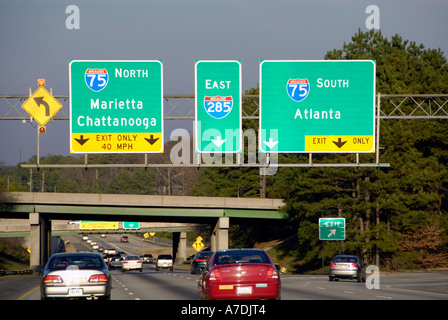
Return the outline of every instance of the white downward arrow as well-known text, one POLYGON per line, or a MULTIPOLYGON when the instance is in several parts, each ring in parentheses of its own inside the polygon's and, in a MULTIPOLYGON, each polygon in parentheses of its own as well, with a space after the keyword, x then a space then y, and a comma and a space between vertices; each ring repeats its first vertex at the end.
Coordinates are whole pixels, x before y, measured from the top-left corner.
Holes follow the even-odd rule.
POLYGON ((219 136, 215 139, 217 140, 211 139, 211 140, 217 147, 221 147, 222 145, 226 140, 227 139, 221 140, 221 136, 219 136))
POLYGON ((273 141, 273 138, 269 138, 269 142, 265 141, 263 142, 271 149, 280 141, 273 141))

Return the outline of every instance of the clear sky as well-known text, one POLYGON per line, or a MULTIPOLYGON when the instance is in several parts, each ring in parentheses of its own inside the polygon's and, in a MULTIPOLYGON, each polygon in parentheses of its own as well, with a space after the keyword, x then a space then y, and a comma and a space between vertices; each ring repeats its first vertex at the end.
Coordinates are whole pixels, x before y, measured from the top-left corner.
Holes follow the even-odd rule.
MULTIPOLYGON (((389 37, 398 33, 402 38, 432 49, 440 48, 448 57, 448 0, 390 0, 386 1, 342 0, 158 0, 0 0, 0 94, 28 94, 29 89, 37 90, 37 79, 46 78, 46 89, 52 88, 54 94, 68 94, 68 61, 74 59, 96 60, 155 59, 164 61, 164 94, 194 94, 194 61, 200 59, 237 59, 242 61, 243 91, 257 86, 259 61, 265 59, 322 60, 326 52, 341 48, 359 30, 368 31, 365 24, 371 13, 365 13, 368 5, 376 5, 380 13, 379 26, 384 36, 389 37), (68 29, 65 22, 70 15, 65 9, 72 4, 79 8, 79 29, 68 29)), ((24 125, 21 121, 1 120, 0 125, 0 161, 9 165, 26 160, 35 153, 36 143, 36 128, 28 122, 24 125)), ((47 134, 41 136, 41 156, 52 154, 69 155, 69 121, 55 121, 47 124, 47 134)), ((0 116, 4 116, 11 108, 5 101, 0 101, 0 116)), ((68 115, 68 103, 65 101, 63 110, 68 115)))

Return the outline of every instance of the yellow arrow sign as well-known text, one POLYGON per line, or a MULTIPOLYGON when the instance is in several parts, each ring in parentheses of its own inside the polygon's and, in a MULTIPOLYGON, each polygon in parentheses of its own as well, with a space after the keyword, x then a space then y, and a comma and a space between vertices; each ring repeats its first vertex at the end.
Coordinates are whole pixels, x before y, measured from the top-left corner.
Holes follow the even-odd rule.
POLYGON ((48 92, 45 88, 41 86, 33 93, 31 97, 26 100, 22 105, 22 107, 39 125, 43 126, 62 108, 62 104, 48 92))

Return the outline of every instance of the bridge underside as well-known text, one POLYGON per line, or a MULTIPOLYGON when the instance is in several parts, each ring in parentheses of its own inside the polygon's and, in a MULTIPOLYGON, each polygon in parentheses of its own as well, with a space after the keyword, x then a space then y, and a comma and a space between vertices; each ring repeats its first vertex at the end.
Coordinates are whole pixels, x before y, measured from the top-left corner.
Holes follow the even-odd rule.
MULTIPOLYGON (((76 234, 83 231, 93 233, 104 232, 100 230, 84 230, 65 228, 57 228, 52 225, 53 221, 68 220, 134 221, 139 221, 143 226, 137 232, 157 231, 153 223, 161 223, 158 230, 167 230, 184 233, 194 228, 193 224, 207 224, 215 226, 212 235, 212 250, 228 249, 228 239, 229 219, 242 222, 255 220, 262 221, 267 221, 288 219, 288 214, 281 211, 284 201, 277 199, 218 198, 141 195, 95 194, 32 193, 10 192, 3 194, 3 203, 0 207, 0 219, 28 219, 29 230, 13 230, 4 223, 0 224, 0 236, 29 235, 31 244, 35 246, 31 251, 31 266, 44 264, 50 256, 49 240, 52 235, 76 234), (146 230, 143 223, 150 223, 146 230)), ((180 235, 180 243, 185 243, 185 237, 180 235)), ((183 248, 181 244, 178 249, 182 252, 179 257, 183 257, 183 248)))

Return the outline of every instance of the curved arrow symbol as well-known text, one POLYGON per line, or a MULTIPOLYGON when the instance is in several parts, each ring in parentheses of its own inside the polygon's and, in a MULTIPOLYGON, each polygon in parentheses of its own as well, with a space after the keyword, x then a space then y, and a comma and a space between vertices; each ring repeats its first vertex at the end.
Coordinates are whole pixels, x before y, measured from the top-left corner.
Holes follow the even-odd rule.
POLYGON ((35 97, 33 98, 38 106, 39 108, 41 104, 44 105, 45 109, 45 114, 47 117, 50 116, 50 110, 49 106, 47 102, 43 100, 45 98, 43 97, 35 97))

